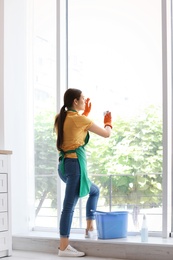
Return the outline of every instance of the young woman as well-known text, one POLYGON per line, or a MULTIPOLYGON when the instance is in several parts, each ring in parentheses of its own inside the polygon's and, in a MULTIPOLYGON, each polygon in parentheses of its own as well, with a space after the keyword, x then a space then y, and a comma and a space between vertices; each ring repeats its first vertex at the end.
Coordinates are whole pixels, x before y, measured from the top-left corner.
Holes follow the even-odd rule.
POLYGON ((104 117, 104 128, 100 127, 87 117, 91 109, 91 105, 90 100, 85 98, 81 90, 69 88, 64 95, 64 104, 55 119, 54 126, 57 136, 57 148, 59 152, 59 163, 58 170, 60 178, 66 183, 65 198, 64 196, 63 208, 60 221, 60 241, 59 256, 73 257, 84 256, 85 252, 80 252, 69 245, 69 238, 70 232, 74 209, 79 198, 84 196, 89 195, 86 206, 86 237, 88 237, 88 233, 94 229, 93 222, 95 218, 94 213, 96 209, 99 196, 99 188, 89 180, 87 173, 87 167, 85 150, 85 146, 89 139, 89 131, 106 138, 110 136, 112 127, 111 113, 108 111, 104 117), (83 114, 78 113, 84 110, 83 114))

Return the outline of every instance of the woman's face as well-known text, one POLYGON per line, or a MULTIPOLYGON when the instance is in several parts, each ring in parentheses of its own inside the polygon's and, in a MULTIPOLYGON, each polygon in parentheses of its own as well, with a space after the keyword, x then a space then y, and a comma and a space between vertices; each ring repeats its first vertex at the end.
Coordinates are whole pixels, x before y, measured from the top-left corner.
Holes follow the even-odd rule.
POLYGON ((83 94, 81 92, 81 95, 78 101, 77 99, 74 100, 74 104, 75 110, 80 111, 80 110, 84 110, 85 108, 86 100, 83 94))

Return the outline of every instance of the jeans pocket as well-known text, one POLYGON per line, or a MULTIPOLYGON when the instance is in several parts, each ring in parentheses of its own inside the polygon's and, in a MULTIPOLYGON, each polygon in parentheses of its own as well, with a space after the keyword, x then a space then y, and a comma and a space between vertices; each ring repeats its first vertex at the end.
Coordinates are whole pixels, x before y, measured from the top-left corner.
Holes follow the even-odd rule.
POLYGON ((80 175, 80 168, 78 159, 74 158, 66 158, 65 161, 65 173, 67 177, 73 175, 80 175))

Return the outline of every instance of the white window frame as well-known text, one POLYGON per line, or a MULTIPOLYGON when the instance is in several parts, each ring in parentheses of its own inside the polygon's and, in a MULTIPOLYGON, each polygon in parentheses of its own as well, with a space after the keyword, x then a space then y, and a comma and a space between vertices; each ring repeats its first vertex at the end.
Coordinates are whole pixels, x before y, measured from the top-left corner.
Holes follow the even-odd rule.
MULTIPOLYGON (((57 10, 56 14, 57 18, 57 35, 56 39, 57 43, 57 52, 56 50, 57 56, 57 65, 56 63, 57 70, 57 74, 56 78, 57 84, 57 111, 59 111, 63 104, 62 105, 63 99, 63 95, 65 91, 67 88, 67 81, 68 83, 67 76, 67 25, 67 10, 66 5, 67 7, 67 1, 61 0, 57 0, 56 5, 57 10)), ((59 227, 59 223, 61 214, 64 190, 65 186, 61 181, 60 178, 57 178, 57 192, 58 196, 57 201, 57 216, 58 225, 59 227)))
POLYGON ((171 194, 172 184, 172 138, 173 134, 172 131, 173 127, 172 112, 172 55, 171 39, 172 35, 171 26, 171 10, 172 0, 162 0, 162 59, 162 76, 163 98, 163 184, 163 202, 162 213, 163 211, 162 218, 162 237, 165 238, 169 237, 171 230, 172 198, 171 194))

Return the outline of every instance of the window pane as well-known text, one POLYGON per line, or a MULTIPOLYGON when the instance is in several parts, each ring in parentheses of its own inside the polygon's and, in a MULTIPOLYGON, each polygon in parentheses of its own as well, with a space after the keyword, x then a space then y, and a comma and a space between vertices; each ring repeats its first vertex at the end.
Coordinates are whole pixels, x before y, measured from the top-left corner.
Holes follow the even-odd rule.
POLYGON ((35 226, 51 227, 57 227, 57 157, 57 153, 55 145, 55 137, 53 131, 53 125, 56 108, 56 0, 34 0, 34 5, 33 12, 34 10, 33 25, 33 67, 34 89, 34 122, 35 166, 35 181, 36 211, 35 226))
MULTIPOLYGON (((161 26, 161 1, 152 0, 69 0, 68 5, 68 77, 69 87, 75 87, 83 90, 85 96, 91 97, 92 105, 92 111, 90 116, 99 125, 103 126, 103 111, 112 110, 113 124, 112 138, 106 139, 91 134, 90 142, 87 148, 88 155, 88 171, 92 180, 99 186, 101 192, 98 209, 104 211, 124 209, 129 210, 129 231, 140 231, 143 214, 147 214, 149 231, 162 231, 162 101, 161 26)), ((73 226, 78 227, 80 222, 84 228, 85 222, 85 200, 82 204, 82 220, 77 221, 79 214, 77 209, 73 226)))

